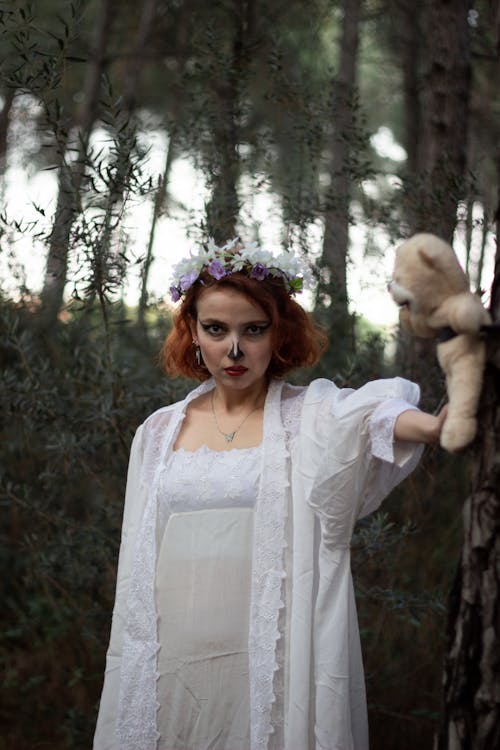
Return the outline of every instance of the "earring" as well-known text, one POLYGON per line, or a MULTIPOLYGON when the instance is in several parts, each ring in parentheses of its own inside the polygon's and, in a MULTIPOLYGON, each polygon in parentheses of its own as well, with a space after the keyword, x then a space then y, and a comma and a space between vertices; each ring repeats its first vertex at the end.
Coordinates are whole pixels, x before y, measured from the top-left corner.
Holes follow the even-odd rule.
POLYGON ((194 340, 192 342, 195 347, 195 358, 198 366, 202 368, 202 361, 201 350, 198 343, 194 340))

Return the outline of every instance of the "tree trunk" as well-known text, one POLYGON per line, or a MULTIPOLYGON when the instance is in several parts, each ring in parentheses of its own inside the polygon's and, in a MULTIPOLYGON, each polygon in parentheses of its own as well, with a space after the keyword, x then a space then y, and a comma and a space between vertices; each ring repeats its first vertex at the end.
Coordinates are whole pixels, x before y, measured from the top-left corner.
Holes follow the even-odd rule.
POLYGON ((421 110, 420 90, 421 82, 420 70, 421 64, 422 40, 421 26, 422 10, 421 5, 411 0, 404 0, 400 3, 396 3, 394 10, 399 16, 401 20, 401 27, 400 56, 403 75, 403 93, 405 124, 405 136, 404 145, 407 153, 406 172, 411 177, 415 177, 419 170, 419 160, 420 140, 423 114, 421 110))
POLYGON ((475 283, 475 291, 480 297, 482 293, 482 276, 484 267, 484 263, 486 251, 486 246, 489 229, 489 222, 486 208, 483 204, 483 210, 481 230, 481 241, 479 258, 475 283))
MULTIPOLYGON (((85 171, 85 163, 88 145, 93 125, 97 116, 101 80, 105 62, 105 54, 115 9, 115 0, 102 0, 101 9, 97 23, 93 57, 88 64, 83 103, 78 119, 79 131, 77 160, 70 166, 64 164, 60 171, 59 193, 47 264, 45 285, 42 294, 42 326, 48 329, 55 320, 62 303, 67 271, 69 245, 71 228, 79 210, 80 192, 85 171)), ((154 20, 158 0, 147 0, 142 5, 141 14, 130 63, 126 71, 123 101, 127 115, 131 114, 135 105, 136 97, 142 66, 144 49, 154 20)), ((121 187, 129 167, 129 151, 118 155, 117 161, 119 169, 115 179, 116 191, 108 197, 107 212, 122 199, 121 187)), ((123 142, 130 145, 124 137, 123 142)))
POLYGON ((122 115, 123 125, 118 127, 118 145, 117 172, 114 179, 114 190, 108 195, 108 211, 122 203, 125 189, 126 177, 130 167, 131 153, 137 129, 137 124, 135 118, 135 112, 137 104, 137 93, 139 89, 146 47, 156 15, 158 0, 144 0, 130 60, 125 73, 123 96, 124 107, 122 115))
POLYGON ((143 0, 140 19, 130 62, 126 71, 124 91, 124 100, 126 108, 131 112, 136 108, 136 101, 139 88, 138 86, 143 66, 145 48, 149 38, 156 15, 158 0, 143 0))
POLYGON ((316 311, 331 333, 331 339, 336 349, 336 359, 341 367, 354 350, 353 321, 348 309, 347 267, 349 236, 351 184, 352 179, 350 165, 352 135, 355 127, 356 70, 359 41, 359 25, 363 0, 343 0, 343 21, 339 71, 334 85, 333 108, 333 133, 331 145, 331 182, 326 201, 324 238, 320 264, 325 274, 318 287, 317 306, 316 311))
POLYGON ((494 278, 491 293, 491 308, 494 312, 496 321, 500 320, 500 154, 498 154, 496 161, 497 183, 497 204, 495 214, 496 240, 496 249, 494 273, 494 278))
POLYGON ((423 104, 422 111, 427 114, 423 122, 420 188, 417 192, 415 231, 432 231, 451 243, 455 227, 458 201, 468 192, 464 186, 470 92, 471 84, 470 41, 468 18, 470 4, 468 0, 432 0, 425 7, 427 49, 426 54, 428 65, 424 75, 423 104))
POLYGON ((255 0, 235 0, 233 7, 235 19, 235 28, 231 63, 225 81, 222 74, 218 79, 218 85, 214 84, 212 89, 215 115, 213 134, 213 148, 208 167, 209 172, 208 179, 211 190, 211 197, 206 207, 206 229, 208 234, 214 236, 217 241, 224 241, 235 236, 240 204, 238 193, 238 182, 240 174, 240 162, 238 148, 240 137, 241 105, 248 72, 250 40, 253 34, 255 6, 255 0))
MULTIPOLYGON (((439 744, 440 750, 490 750, 500 746, 500 337, 498 331, 488 337, 488 362, 479 417, 478 439, 473 447, 472 464, 472 491, 464 506, 464 540, 461 560, 450 599, 448 626, 448 646, 444 675, 444 717, 439 744)), ((491 311, 493 320, 498 324, 500 320, 500 248, 497 241, 491 311)), ((500 218, 500 187, 496 220, 500 218)), ((498 168, 500 185, 500 158, 498 168)))
POLYGON ((15 90, 11 88, 6 88, 3 93, 3 99, 4 99, 2 111, 0 113, 0 175, 4 174, 6 168, 7 148, 7 140, 10 114, 15 94, 15 90))
MULTIPOLYGON (((408 158, 403 199, 404 217, 410 234, 420 231, 432 231, 451 243, 456 223, 458 201, 468 193, 463 183, 466 163, 467 130, 471 75, 468 24, 469 3, 465 0, 428 0, 421 4, 405 0, 401 13, 403 30, 402 59, 408 158), (419 60, 427 62, 420 72, 419 60)), ((435 383, 441 380, 435 357, 434 345, 415 339, 405 343, 403 335, 398 344, 398 360, 404 374, 415 379, 421 384, 426 408, 434 408, 435 383)))
POLYGON ((464 270, 468 281, 471 282, 471 265, 472 243, 474 220, 473 214, 474 210, 474 196, 469 195, 464 205, 465 213, 464 220, 465 258, 465 266, 464 270))
POLYGON ((148 298, 148 281, 150 268, 153 260, 153 246, 157 223, 159 217, 164 207, 169 180, 170 173, 175 153, 175 127, 173 127, 170 133, 164 169, 161 182, 156 192, 153 207, 153 213, 149 235, 147 250, 142 271, 140 299, 138 309, 138 316, 137 321, 145 336, 147 336, 147 328, 145 322, 145 315, 148 298))
POLYGON ((444 724, 439 746, 441 750, 489 750, 500 747, 500 616, 499 612, 500 592, 500 349, 498 341, 491 345, 491 359, 486 373, 480 418, 479 436, 473 454, 472 491, 464 506, 464 540, 461 561, 450 599, 447 654, 445 662, 444 687, 444 724))
POLYGON ((39 321, 42 329, 49 330, 56 320, 63 301, 63 296, 67 274, 70 234, 73 223, 79 210, 80 192, 85 170, 88 145, 93 125, 97 116, 101 80, 104 67, 104 57, 113 15, 113 0, 103 0, 97 22, 93 54, 87 64, 82 104, 77 115, 76 122, 78 130, 76 159, 68 165, 62 146, 59 176, 58 197, 52 231, 50 239, 43 290, 41 294, 42 307, 39 321))

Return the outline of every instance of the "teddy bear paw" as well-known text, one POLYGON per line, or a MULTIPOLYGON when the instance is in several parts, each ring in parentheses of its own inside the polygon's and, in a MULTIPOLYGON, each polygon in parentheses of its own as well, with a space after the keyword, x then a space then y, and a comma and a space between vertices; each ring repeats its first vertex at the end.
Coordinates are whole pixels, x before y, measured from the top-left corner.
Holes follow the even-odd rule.
POLYGON ((443 427, 440 440, 441 446, 446 450, 452 453, 457 452, 461 450, 471 443, 475 436, 477 428, 477 423, 475 418, 456 417, 451 419, 448 417, 443 427))

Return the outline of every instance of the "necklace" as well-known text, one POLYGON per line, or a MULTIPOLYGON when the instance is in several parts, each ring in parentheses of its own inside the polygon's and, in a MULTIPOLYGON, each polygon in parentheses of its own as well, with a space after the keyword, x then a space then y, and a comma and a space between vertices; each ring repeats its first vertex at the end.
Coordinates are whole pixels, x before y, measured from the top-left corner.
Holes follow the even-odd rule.
POLYGON ((260 406, 255 406, 244 418, 240 424, 236 427, 234 431, 227 433, 222 430, 220 426, 216 415, 214 403, 215 394, 215 390, 212 392, 211 405, 215 423, 216 427, 219 432, 224 438, 227 443, 231 443, 237 433, 241 428, 250 415, 257 410, 260 406))

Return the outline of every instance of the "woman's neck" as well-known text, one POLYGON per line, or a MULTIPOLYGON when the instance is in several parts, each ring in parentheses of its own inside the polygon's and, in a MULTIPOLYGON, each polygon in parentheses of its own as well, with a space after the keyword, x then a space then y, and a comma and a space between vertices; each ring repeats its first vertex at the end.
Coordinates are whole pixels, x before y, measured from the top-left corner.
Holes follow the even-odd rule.
POLYGON ((239 413, 245 409, 258 408, 264 405, 268 387, 268 381, 263 379, 248 388, 241 390, 230 388, 226 388, 216 381, 214 397, 214 404, 218 409, 227 413, 239 413))

